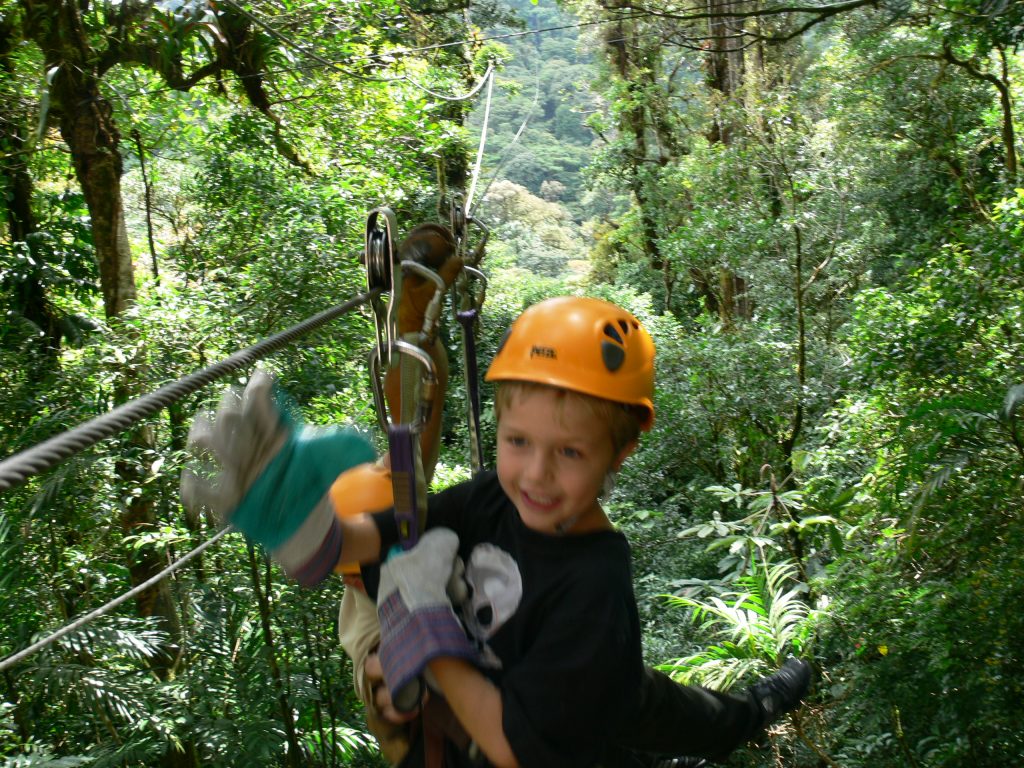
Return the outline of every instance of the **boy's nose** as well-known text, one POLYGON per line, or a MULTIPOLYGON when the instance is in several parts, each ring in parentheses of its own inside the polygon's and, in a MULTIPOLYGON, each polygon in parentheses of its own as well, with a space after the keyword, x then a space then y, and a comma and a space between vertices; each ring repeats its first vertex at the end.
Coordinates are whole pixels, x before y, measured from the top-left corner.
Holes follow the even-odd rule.
POLYGON ((524 478, 534 481, 539 481, 547 479, 551 464, 546 455, 543 451, 535 451, 529 457, 524 468, 524 478))

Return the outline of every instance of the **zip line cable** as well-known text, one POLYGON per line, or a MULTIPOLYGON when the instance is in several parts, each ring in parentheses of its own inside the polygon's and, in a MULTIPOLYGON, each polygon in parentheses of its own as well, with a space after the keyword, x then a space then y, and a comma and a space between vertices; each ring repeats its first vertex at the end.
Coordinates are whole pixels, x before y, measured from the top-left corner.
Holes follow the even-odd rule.
POLYGON ((484 204, 488 192, 502 170, 511 155, 511 151, 515 146, 525 131, 539 102, 541 77, 541 71, 538 58, 538 64, 535 71, 535 82, 534 97, 525 117, 510 142, 502 151, 494 171, 480 195, 480 206, 484 204))
POLYGON ((248 348, 237 352, 221 361, 120 406, 100 416, 0 461, 0 491, 17 487, 31 477, 49 469, 61 462, 106 438, 124 431, 136 423, 231 372, 246 367, 302 336, 370 301, 380 289, 357 295, 345 302, 309 318, 248 348))
POLYGON ((465 213, 467 218, 471 218, 473 200, 480 173, 486 142, 491 107, 494 78, 493 73, 488 82, 484 114, 480 139, 471 178, 471 183, 465 204, 465 213))
MULTIPOLYGON (((493 84, 494 71, 495 67, 493 61, 488 64, 488 68, 480 80, 470 91, 463 95, 459 96, 449 96, 435 92, 412 79, 407 76, 402 76, 396 80, 407 82, 426 93, 436 98, 449 102, 456 102, 468 100, 474 97, 483 87, 490 80, 493 84)), ((490 85, 487 92, 490 93, 490 85)))
MULTIPOLYGON (((220 0, 224 4, 231 8, 286 46, 326 67, 338 68, 339 64, 321 56, 309 48, 285 35, 265 21, 248 11, 232 0, 220 0)), ((466 94, 459 96, 448 96, 434 91, 407 76, 397 77, 392 81, 405 81, 434 97, 445 101, 454 102, 467 100, 474 97, 484 85, 494 66, 492 61, 478 83, 466 94)))
POLYGON ((288 37, 252 13, 248 11, 232 0, 219 0, 222 4, 228 6, 279 41, 319 63, 330 66, 332 62, 288 37))
MULTIPOLYGON (((105 438, 123 431, 137 422, 231 372, 247 366, 334 319, 368 302, 381 292, 377 289, 356 296, 208 367, 176 381, 0 462, 0 490, 11 488, 105 438)), ((3 671, 155 585, 199 555, 234 529, 227 525, 205 542, 146 581, 25 648, 0 660, 0 671, 3 671)))
POLYGON ((104 615, 133 597, 155 585, 199 555, 234 529, 229 525, 219 530, 213 537, 147 580, 127 592, 55 631, 29 646, 0 660, 0 673, 61 638, 77 630, 94 619, 104 615))
MULTIPOLYGON (((398 49, 384 53, 368 54, 327 61, 334 66, 381 59, 391 59, 412 54, 437 50, 474 43, 511 39, 535 34, 630 21, 655 15, 651 10, 621 16, 611 19, 604 19, 507 33, 422 46, 398 49)), ((312 65, 264 71, 262 75, 319 68, 312 65)))

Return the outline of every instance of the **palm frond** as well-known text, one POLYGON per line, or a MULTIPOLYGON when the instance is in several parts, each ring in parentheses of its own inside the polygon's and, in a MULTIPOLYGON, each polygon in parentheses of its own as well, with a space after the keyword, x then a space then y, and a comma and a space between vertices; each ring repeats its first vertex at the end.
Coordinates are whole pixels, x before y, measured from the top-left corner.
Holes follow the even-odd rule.
POLYGON ((701 599, 668 594, 664 598, 670 606, 689 610, 692 619, 701 631, 709 632, 720 638, 720 643, 698 654, 671 662, 662 668, 681 681, 696 681, 715 687, 729 685, 749 673, 775 668, 790 653, 802 650, 810 631, 811 610, 804 600, 807 587, 797 580, 798 571, 795 564, 789 561, 777 564, 759 563, 753 572, 737 579, 737 590, 701 599))

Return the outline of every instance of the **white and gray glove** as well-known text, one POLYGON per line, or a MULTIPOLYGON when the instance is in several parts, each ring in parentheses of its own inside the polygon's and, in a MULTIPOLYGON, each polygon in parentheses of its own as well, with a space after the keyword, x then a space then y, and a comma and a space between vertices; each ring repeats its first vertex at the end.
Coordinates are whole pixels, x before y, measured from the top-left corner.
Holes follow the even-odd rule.
POLYGON ((440 657, 462 658, 475 663, 479 653, 467 636, 454 610, 449 593, 455 584, 461 584, 461 561, 457 558, 458 536, 446 527, 427 531, 413 549, 390 556, 381 568, 377 605, 381 628, 380 658, 385 681, 397 709, 407 711, 417 706, 423 690, 422 681, 428 661, 440 657))
POLYGON ((331 573, 341 554, 341 531, 327 492, 333 482, 345 469, 374 459, 374 452, 368 441, 355 431, 331 427, 303 427, 288 399, 269 375, 257 369, 242 393, 233 388, 224 393, 215 417, 204 413, 197 415, 189 435, 189 449, 208 460, 203 477, 185 469, 180 487, 184 504, 189 507, 208 506, 223 521, 232 525, 253 541, 267 548, 289 575, 305 587, 318 584, 331 573))

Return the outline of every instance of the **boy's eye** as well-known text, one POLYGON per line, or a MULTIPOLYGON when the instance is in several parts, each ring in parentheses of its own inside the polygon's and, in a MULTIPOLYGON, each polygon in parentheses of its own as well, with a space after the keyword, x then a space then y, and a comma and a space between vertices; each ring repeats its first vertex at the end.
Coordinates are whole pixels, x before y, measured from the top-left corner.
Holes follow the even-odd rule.
POLYGON ((573 459, 577 459, 582 457, 582 452, 572 447, 566 447, 562 449, 562 454, 567 458, 573 459))
POLYGON ((524 437, 517 435, 510 435, 505 438, 507 443, 511 446, 516 447, 521 447, 526 445, 526 440, 524 437))

